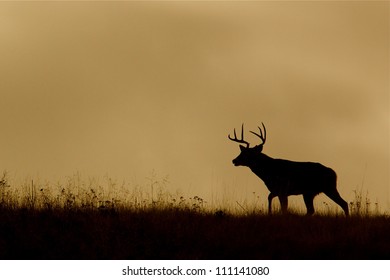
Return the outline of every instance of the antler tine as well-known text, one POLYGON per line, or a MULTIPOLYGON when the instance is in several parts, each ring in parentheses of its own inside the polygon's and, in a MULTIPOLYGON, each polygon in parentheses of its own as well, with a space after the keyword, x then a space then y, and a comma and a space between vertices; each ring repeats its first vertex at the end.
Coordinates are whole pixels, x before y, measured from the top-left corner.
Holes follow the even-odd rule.
POLYGON ((263 139, 262 131, 261 131, 260 127, 258 127, 260 132, 260 134, 257 133, 253 131, 250 131, 251 133, 257 136, 261 139, 263 139))
MULTIPOLYGON (((262 121, 262 125, 264 129, 264 144, 266 141, 266 128, 263 122, 262 121)), ((259 129, 260 129, 260 128, 259 127, 259 129)))
POLYGON ((263 145, 266 141, 266 129, 263 123, 262 124, 262 125, 264 129, 264 136, 262 130, 259 126, 258 126, 260 134, 256 133, 252 131, 250 131, 250 132, 259 137, 262 141, 261 145, 262 143, 263 145))
MULTIPOLYGON (((242 126, 241 130, 242 128, 241 133, 241 140, 245 139, 244 138, 244 125, 242 122, 242 126)), ((249 146, 249 145, 248 144, 248 146, 249 146)))
POLYGON ((247 141, 244 140, 244 124, 242 124, 241 139, 238 139, 236 134, 236 130, 234 128, 234 138, 231 137, 229 133, 228 138, 232 141, 244 144, 246 144, 247 149, 250 145, 247 141))

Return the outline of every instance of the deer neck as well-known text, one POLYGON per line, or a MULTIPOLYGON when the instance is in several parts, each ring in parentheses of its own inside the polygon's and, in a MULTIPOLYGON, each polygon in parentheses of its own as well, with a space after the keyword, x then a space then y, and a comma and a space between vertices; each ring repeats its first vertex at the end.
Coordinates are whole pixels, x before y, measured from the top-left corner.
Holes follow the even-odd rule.
POLYGON ((274 159, 271 157, 265 154, 261 153, 256 159, 248 165, 252 172, 254 173, 264 181, 266 181, 269 174, 269 168, 273 168, 271 166, 274 159))

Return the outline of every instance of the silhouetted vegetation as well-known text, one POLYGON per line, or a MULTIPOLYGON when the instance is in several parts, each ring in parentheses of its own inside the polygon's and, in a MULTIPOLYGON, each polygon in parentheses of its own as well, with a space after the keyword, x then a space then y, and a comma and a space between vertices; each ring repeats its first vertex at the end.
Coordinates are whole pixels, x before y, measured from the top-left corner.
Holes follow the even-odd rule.
MULTIPOLYGON (((199 196, 188 199, 181 197, 173 197, 159 190, 164 184, 164 180, 151 180, 154 196, 142 200, 142 195, 134 196, 134 192, 127 197, 123 194, 104 192, 96 182, 87 183, 78 181, 77 176, 70 178, 66 186, 58 185, 56 192, 30 181, 26 183, 24 192, 19 192, 10 185, 5 175, 0 182, 0 259, 390 259, 390 218, 385 215, 353 215, 346 219, 343 214, 316 215, 311 217, 295 214, 269 216, 257 211, 243 214, 231 213, 222 209, 212 209, 204 207, 204 202, 199 196)), ((111 180, 111 188, 118 190, 119 186, 111 180)))

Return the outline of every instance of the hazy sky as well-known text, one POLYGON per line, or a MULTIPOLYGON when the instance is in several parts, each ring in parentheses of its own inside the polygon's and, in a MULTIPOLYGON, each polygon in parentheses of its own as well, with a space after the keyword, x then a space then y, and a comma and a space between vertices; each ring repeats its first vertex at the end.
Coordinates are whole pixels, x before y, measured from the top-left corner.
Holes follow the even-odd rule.
MULTIPOLYGON (((351 202, 353 190, 363 188, 373 201, 378 200, 385 209, 389 204, 389 2, 310 2, 295 2, 71 2, 0 2, 0 129, 0 170, 7 169, 12 176, 39 176, 44 179, 57 180, 78 171, 88 176, 111 176, 118 179, 143 181, 154 169, 160 176, 169 175, 171 188, 206 198, 232 196, 234 200, 256 192, 264 199, 269 192, 248 168, 232 166, 231 160, 239 153, 238 145, 228 140, 226 135, 245 122, 246 131, 255 129, 263 121, 267 128, 267 142, 263 151, 270 156, 300 161, 316 161, 333 168, 338 173, 340 194, 351 202)), ((258 139, 247 132, 247 138, 254 146, 258 139)))

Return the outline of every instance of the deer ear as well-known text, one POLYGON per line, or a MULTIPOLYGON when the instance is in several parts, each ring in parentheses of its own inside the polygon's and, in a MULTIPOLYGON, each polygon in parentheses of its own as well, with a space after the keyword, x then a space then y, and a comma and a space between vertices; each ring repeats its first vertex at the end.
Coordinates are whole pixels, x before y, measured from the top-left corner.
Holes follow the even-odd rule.
POLYGON ((245 146, 241 145, 239 146, 241 151, 243 151, 247 148, 245 146))
POLYGON ((263 145, 261 145, 263 144, 259 145, 255 147, 257 151, 261 153, 263 148, 263 145))

